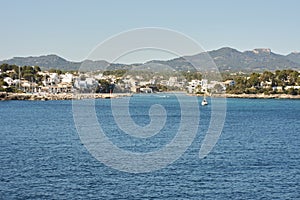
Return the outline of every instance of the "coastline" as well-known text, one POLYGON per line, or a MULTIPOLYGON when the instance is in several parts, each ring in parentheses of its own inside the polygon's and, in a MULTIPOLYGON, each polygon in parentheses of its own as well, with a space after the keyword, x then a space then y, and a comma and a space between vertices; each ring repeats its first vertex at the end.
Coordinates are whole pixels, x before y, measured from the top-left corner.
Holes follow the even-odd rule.
MULTIPOLYGON (((211 95, 211 97, 233 98, 240 98, 257 99, 300 99, 300 95, 296 95, 282 94, 274 94, 266 95, 262 93, 263 94, 247 94, 243 93, 245 94, 215 94, 211 95)), ((199 96, 204 96, 202 95, 196 95, 199 96)))
POLYGON ((11 100, 31 100, 33 101, 38 100, 42 101, 53 100, 70 100, 91 99, 105 99, 114 98, 127 97, 132 95, 133 94, 125 93, 111 93, 113 94, 105 93, 97 93, 77 94, 69 93, 49 94, 42 94, 36 93, 32 94, 28 93, 13 93, 1 92, 0 95, 0 101, 11 100))
MULTIPOLYGON (((31 100, 33 101, 38 100, 42 101, 53 100, 69 100, 92 99, 104 99, 115 98, 128 97, 134 95, 130 93, 111 93, 113 94, 105 93, 98 93, 76 94, 70 93, 48 94, 40 94, 36 93, 32 94, 28 93, 14 93, 0 92, 0 101, 11 100, 31 100)), ((219 98, 239 98, 260 99, 300 99, 300 95, 277 94, 266 95, 264 94, 212 94, 214 95, 210 95, 210 97, 219 98)), ((193 96, 203 96, 203 94, 199 95, 200 94, 188 94, 186 95, 193 96)))

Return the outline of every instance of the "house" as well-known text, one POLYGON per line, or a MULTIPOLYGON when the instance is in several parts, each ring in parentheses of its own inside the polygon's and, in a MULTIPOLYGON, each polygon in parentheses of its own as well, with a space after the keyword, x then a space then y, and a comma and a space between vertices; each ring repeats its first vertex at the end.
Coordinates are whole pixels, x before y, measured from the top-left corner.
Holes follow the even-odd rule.
POLYGON ((152 88, 140 88, 140 92, 143 93, 153 93, 153 92, 152 88))
POLYGON ((98 82, 93 78, 88 77, 86 78, 83 80, 82 80, 78 78, 74 80, 74 87, 78 89, 84 89, 82 90, 89 89, 93 89, 97 87, 98 86, 98 82))
POLYGON ((60 75, 61 81, 63 83, 72 83, 73 79, 73 74, 67 73, 65 74, 60 75))
POLYGON ((50 73, 49 76, 48 81, 47 79, 48 83, 50 83, 51 85, 55 85, 59 83, 60 81, 59 77, 57 73, 50 73))
POLYGON ((154 79, 151 79, 149 80, 150 84, 154 85, 155 83, 156 85, 156 79, 152 78, 154 79))
POLYGON ((273 91, 283 92, 281 91, 283 91, 283 87, 281 86, 274 86, 276 87, 272 87, 273 91))
POLYGON ((99 74, 93 77, 98 80, 99 80, 103 79, 104 75, 103 77, 103 73, 99 73, 99 74))
POLYGON ((150 81, 140 81, 139 84, 141 86, 145 86, 150 84, 150 81))
POLYGON ((25 80, 22 80, 21 83, 21 87, 26 88, 30 88, 31 85, 29 81, 25 80))
POLYGON ((166 80, 161 80, 160 83, 162 85, 166 86, 170 83, 166 80))
POLYGON ((69 83, 61 83, 57 84, 57 92, 60 93, 65 93, 72 92, 72 85, 69 83))
POLYGON ((5 82, 10 86, 13 84, 13 79, 9 77, 6 77, 2 80, 5 82))
POLYGON ((76 79, 74 82, 74 87, 78 89, 87 88, 87 84, 85 80, 76 79))
POLYGON ((19 85, 21 81, 19 80, 21 79, 16 79, 14 80, 13 81, 13 85, 19 85))
POLYGON ((272 86, 272 81, 262 81, 260 84, 262 88, 271 88, 272 86))
POLYGON ((211 85, 208 84, 208 80, 207 79, 203 79, 200 81, 201 91, 202 93, 206 93, 211 86, 211 85))
POLYGON ((287 86, 286 85, 285 90, 292 89, 298 89, 299 91, 300 87, 300 86, 287 86))
POLYGON ((235 81, 233 80, 226 80, 224 83, 225 86, 234 86, 235 85, 235 81))
POLYGON ((168 83, 169 86, 176 86, 178 82, 177 79, 177 77, 170 77, 168 83))
POLYGON ((200 86, 201 86, 201 81, 199 80, 190 80, 192 81, 188 82, 188 86, 187 87, 188 93, 192 93, 196 92, 196 88, 200 86))
POLYGON ((33 82, 29 82, 28 80, 21 80, 21 86, 23 91, 26 92, 36 92, 38 88, 38 84, 33 82))
POLYGON ((192 81, 188 82, 189 86, 195 87, 199 85, 201 86, 202 84, 203 83, 199 80, 190 80, 192 81))
POLYGON ((98 82, 93 78, 92 78, 89 77, 85 79, 87 87, 94 87, 98 85, 98 82))
POLYGON ((189 93, 199 92, 198 91, 199 89, 202 85, 202 81, 198 80, 190 80, 192 81, 188 82, 188 84, 187 88, 189 93))

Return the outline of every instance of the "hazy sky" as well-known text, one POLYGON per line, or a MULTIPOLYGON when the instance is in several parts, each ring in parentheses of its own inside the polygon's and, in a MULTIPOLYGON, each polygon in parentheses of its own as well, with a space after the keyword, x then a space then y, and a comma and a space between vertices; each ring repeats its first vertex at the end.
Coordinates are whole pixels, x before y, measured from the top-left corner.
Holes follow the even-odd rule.
POLYGON ((109 0, 105 1, 97 0, 53 0, 49 1, 35 0, 0 0, 0 60, 7 59, 16 56, 31 56, 50 54, 56 54, 69 60, 78 61, 83 60, 95 46, 107 38, 120 32, 135 28, 150 27, 159 27, 171 29, 184 33, 197 41, 206 51, 226 46, 232 47, 242 51, 255 48, 271 48, 274 53, 287 54, 293 51, 300 51, 300 1, 296 0, 277 1, 273 0, 253 0, 249 1, 235 0, 208 0, 204 1, 198 0, 193 1, 157 0, 109 0))

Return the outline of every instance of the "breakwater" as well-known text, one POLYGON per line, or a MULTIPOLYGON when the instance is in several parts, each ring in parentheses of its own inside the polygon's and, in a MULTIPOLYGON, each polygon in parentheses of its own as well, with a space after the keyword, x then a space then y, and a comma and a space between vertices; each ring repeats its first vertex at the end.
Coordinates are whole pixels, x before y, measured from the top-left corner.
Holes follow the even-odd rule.
POLYGON ((133 95, 129 93, 114 93, 110 94, 106 93, 86 93, 88 94, 82 93, 84 94, 68 93, 51 94, 47 93, 43 94, 36 93, 32 94, 24 93, 11 93, 4 92, 0 93, 0 100, 39 100, 43 101, 50 100, 68 100, 85 99, 89 99, 112 98, 127 97, 133 95))

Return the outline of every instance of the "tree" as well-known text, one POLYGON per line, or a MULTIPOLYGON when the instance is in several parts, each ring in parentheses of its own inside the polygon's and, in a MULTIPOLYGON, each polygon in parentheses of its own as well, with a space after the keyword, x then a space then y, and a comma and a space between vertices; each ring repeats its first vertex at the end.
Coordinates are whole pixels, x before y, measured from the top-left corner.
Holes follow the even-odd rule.
POLYGON ((259 87, 260 85, 260 74, 258 73, 253 73, 249 76, 251 77, 247 80, 248 85, 247 83, 247 87, 259 87))
POLYGON ((113 84, 111 84, 111 80, 100 80, 98 81, 100 85, 101 86, 97 89, 97 93, 99 91, 101 93, 108 93, 113 92, 115 85, 113 84))
POLYGON ((297 71, 291 71, 288 76, 289 83, 290 85, 294 85, 298 82, 297 81, 299 74, 297 71))
POLYGON ((286 92, 287 92, 287 94, 293 95, 297 95, 298 94, 297 90, 293 88, 289 88, 286 92))
POLYGON ((9 65, 6 63, 5 63, 1 65, 0 68, 2 72, 7 72, 5 71, 9 70, 9 65))
POLYGON ((62 74, 62 71, 58 69, 50 69, 49 72, 52 73, 57 73, 58 75, 62 74))
POLYGON ((235 85, 227 87, 226 90, 227 93, 234 94, 241 94, 245 92, 246 88, 246 84, 247 82, 246 77, 240 76, 236 76, 235 78, 234 76, 235 85))
POLYGON ((297 80, 296 84, 297 82, 297 85, 300 85, 300 77, 298 77, 297 80))
POLYGON ((0 87, 4 86, 8 86, 8 85, 4 80, 0 80, 0 87))
POLYGON ((217 93, 221 93, 224 89, 224 87, 220 84, 216 84, 214 87, 214 91, 217 93))
POLYGON ((202 80, 202 74, 199 72, 183 72, 181 73, 186 80, 190 82, 192 80, 202 80))
POLYGON ((25 73, 25 75, 24 73, 22 77, 26 80, 29 81, 35 81, 35 78, 33 74, 29 73, 25 73))
POLYGON ((288 75, 286 70, 283 70, 279 71, 279 72, 276 77, 277 78, 279 83, 281 84, 279 85, 285 86, 286 84, 286 80, 287 82, 288 75))
POLYGON ((34 66, 34 71, 36 72, 40 72, 41 70, 39 66, 34 66))
POLYGON ((260 77, 261 81, 268 82, 266 81, 270 82, 273 82, 275 77, 275 76, 272 72, 268 71, 264 71, 262 75, 260 77))

